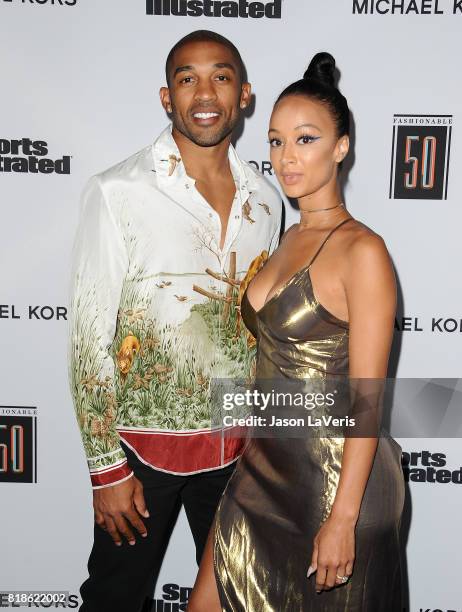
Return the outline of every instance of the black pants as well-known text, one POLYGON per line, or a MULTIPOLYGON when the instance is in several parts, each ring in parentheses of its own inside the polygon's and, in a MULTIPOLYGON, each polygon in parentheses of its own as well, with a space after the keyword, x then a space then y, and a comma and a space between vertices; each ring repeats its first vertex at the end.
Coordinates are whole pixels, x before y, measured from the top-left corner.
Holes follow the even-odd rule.
POLYGON ((117 547, 108 533, 95 524, 93 548, 88 563, 89 577, 82 585, 80 590, 83 601, 80 612, 139 612, 144 603, 151 598, 170 536, 183 504, 196 546, 196 560, 199 564, 220 497, 235 467, 235 462, 225 468, 188 476, 171 475, 151 468, 140 462, 134 453, 124 446, 128 461, 136 476, 143 484, 146 504, 150 515, 148 519, 142 518, 147 528, 148 536, 143 538, 133 529, 137 544, 130 546, 124 538, 122 546, 117 547))

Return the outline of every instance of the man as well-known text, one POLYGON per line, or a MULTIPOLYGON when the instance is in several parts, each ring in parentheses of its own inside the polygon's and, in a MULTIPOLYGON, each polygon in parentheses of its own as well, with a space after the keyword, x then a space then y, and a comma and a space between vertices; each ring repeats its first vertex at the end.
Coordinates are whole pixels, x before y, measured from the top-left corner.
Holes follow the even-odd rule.
POLYGON ((249 377, 252 341, 239 319, 239 301, 243 285, 278 243, 282 203, 277 191, 238 156, 229 142, 242 110, 250 103, 251 92, 239 53, 232 43, 214 32, 199 31, 186 36, 173 47, 166 62, 167 87, 160 88, 160 101, 173 122, 152 145, 90 180, 84 193, 82 213, 75 249, 71 312, 70 367, 71 385, 94 490, 95 531, 93 548, 89 562, 89 578, 81 587, 84 612, 138 612, 146 596, 151 594, 178 511, 183 503, 196 546, 196 561, 200 559, 219 499, 242 448, 242 439, 211 430, 209 389, 212 378, 249 377))

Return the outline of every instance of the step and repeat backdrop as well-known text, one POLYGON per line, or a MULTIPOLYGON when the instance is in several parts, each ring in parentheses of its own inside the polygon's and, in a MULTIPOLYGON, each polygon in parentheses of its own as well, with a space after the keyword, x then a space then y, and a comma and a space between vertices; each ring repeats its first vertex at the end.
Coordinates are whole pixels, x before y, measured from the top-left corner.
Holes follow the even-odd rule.
MULTIPOLYGON (((273 102, 284 86, 301 76, 315 52, 326 50, 335 56, 340 73, 340 87, 350 103, 354 119, 353 149, 343 171, 344 197, 350 212, 384 237, 397 270, 399 301, 391 366, 393 376, 452 380, 449 387, 457 390, 462 358, 461 228, 462 224, 462 85, 458 74, 462 49, 462 0, 275 0, 271 2, 196 0, 0 0, 0 49, 2 69, 0 104, 0 186, 1 218, 0 253, 0 590, 52 590, 70 592, 69 609, 80 605, 79 586, 87 576, 86 563, 92 542, 93 512, 88 473, 68 387, 67 366, 67 319, 71 251, 78 218, 80 193, 88 178, 151 143, 169 121, 158 101, 158 89, 165 84, 164 63, 169 50, 180 37, 196 29, 212 29, 230 38, 240 49, 253 87, 255 104, 236 143, 238 152, 277 185, 270 163, 266 132, 273 102)), ((462 612, 460 514, 462 503, 462 447, 457 437, 401 437, 394 432, 402 446, 407 489, 403 534, 409 612, 462 612)), ((195 577, 194 547, 184 514, 180 514, 153 597, 152 611, 185 611, 187 599, 195 577)), ((298 219, 295 209, 286 201, 286 228, 298 219)), ((435 393, 434 411, 442 409, 435 393)), ((447 392, 457 402, 458 393, 447 392)))

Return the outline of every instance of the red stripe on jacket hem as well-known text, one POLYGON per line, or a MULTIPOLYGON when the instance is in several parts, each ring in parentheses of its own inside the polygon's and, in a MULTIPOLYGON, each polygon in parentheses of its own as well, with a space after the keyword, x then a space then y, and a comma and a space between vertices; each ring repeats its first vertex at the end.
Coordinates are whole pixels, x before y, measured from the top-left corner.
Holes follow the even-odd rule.
POLYGON ((122 465, 117 464, 112 470, 110 466, 102 472, 90 472, 91 482, 93 488, 98 488, 115 484, 124 480, 131 476, 133 472, 125 459, 122 465))
POLYGON ((239 457, 244 447, 245 438, 236 436, 236 429, 233 435, 225 432, 221 433, 206 431, 199 434, 178 436, 174 433, 161 433, 118 430, 120 437, 140 458, 143 462, 156 469, 175 474, 184 475, 216 469, 223 467, 239 457))

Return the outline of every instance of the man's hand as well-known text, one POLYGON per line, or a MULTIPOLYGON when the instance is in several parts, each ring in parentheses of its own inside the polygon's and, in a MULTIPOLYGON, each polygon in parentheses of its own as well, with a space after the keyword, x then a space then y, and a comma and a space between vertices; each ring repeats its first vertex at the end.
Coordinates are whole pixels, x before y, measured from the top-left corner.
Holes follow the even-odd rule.
POLYGON ((148 518, 149 514, 145 503, 142 483, 133 475, 127 480, 118 484, 93 491, 93 503, 96 523, 110 534, 117 546, 122 546, 122 535, 126 538, 130 545, 134 545, 136 541, 130 526, 134 527, 142 537, 147 537, 147 530, 139 515, 148 518))

